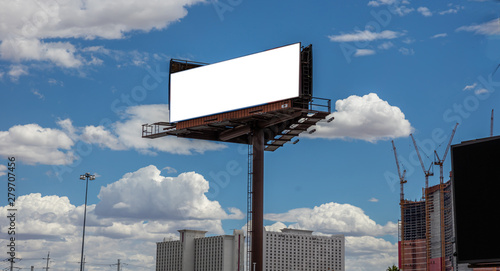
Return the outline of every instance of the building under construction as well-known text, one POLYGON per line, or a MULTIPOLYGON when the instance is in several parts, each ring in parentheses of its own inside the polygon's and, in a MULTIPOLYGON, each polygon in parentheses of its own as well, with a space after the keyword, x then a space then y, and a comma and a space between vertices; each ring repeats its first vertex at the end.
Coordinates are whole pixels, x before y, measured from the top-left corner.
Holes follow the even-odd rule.
POLYGON ((455 256, 454 243, 455 238, 453 216, 453 207, 451 185, 451 181, 444 182, 443 173, 443 164, 445 160, 458 124, 456 124, 449 141, 443 156, 440 158, 435 150, 435 159, 428 169, 424 165, 415 140, 412 135, 410 135, 414 144, 421 166, 425 176, 425 187, 423 190, 423 198, 418 201, 413 201, 405 199, 403 185, 406 183, 405 176, 406 171, 401 172, 395 145, 392 141, 400 182, 401 190, 400 196, 401 218, 399 226, 398 261, 400 270, 407 271, 453 271, 457 270, 490 271, 500 271, 499 267, 485 268, 477 268, 471 269, 464 265, 457 265, 455 256), (429 176, 433 176, 432 165, 438 165, 440 168, 440 180, 439 184, 429 187, 429 176))
POLYGON ((399 251, 399 265, 402 270, 436 271, 455 270, 453 264, 453 236, 452 207, 450 185, 450 181, 430 187, 424 190, 425 196, 423 200, 417 201, 403 200, 401 203, 402 215, 400 237, 398 245, 399 251))

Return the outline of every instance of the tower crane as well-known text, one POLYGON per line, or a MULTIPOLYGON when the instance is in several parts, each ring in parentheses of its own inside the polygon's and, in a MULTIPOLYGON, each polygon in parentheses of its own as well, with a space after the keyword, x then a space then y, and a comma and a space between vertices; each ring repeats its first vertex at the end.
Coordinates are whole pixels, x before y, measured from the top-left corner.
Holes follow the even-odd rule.
POLYGON ((399 256, 401 260, 401 264, 400 268, 403 268, 405 264, 404 253, 405 255, 405 241, 404 243, 405 237, 405 221, 404 212, 405 208, 404 195, 404 185, 407 181, 405 179, 406 170, 403 170, 403 173, 401 174, 400 166, 399 163, 396 148, 393 140, 392 139, 392 144, 396 162, 398 173, 398 174, 400 181, 400 195, 401 217, 401 250, 399 256))
POLYGON ((443 184, 443 164, 445 160, 451 144, 453 138, 457 128, 458 124, 457 122, 453 130, 449 141, 442 159, 440 159, 438 154, 436 150, 434 151, 436 160, 434 161, 434 165, 439 165, 440 169, 440 184, 443 184))
POLYGON ((493 131, 494 117, 494 110, 493 108, 491 112, 491 116, 490 131, 490 137, 494 136, 493 135, 493 131))
POLYGON ((412 134, 410 134, 411 137, 416 151, 421 165, 423 171, 425 175, 425 189, 429 188, 428 187, 429 181, 428 183, 429 177, 434 175, 433 171, 431 171, 432 167, 432 161, 431 163, 428 170, 426 170, 420 154, 419 151, 417 144, 412 134))
POLYGON ((396 162, 398 173, 400 181, 400 199, 402 203, 404 199, 404 191, 403 184, 407 182, 405 179, 406 170, 403 171, 403 174, 401 174, 400 166, 399 163, 398 159, 395 145, 393 140, 392 139, 392 144, 396 162))

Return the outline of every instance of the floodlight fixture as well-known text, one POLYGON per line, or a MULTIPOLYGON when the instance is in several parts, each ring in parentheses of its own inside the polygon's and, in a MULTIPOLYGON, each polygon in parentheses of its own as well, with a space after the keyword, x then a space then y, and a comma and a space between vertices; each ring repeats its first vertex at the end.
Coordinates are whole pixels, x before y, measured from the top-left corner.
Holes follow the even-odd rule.
POLYGON ((312 130, 308 131, 309 134, 314 134, 312 133, 316 132, 316 129, 310 129, 312 130))

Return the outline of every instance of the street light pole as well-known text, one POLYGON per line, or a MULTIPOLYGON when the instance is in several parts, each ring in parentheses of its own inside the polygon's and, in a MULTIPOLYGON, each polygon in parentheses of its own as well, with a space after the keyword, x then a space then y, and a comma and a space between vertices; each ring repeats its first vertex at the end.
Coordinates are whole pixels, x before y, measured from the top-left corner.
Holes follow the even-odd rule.
POLYGON ((91 175, 90 173, 85 173, 84 175, 80 175, 80 179, 82 180, 86 180, 86 184, 85 201, 84 213, 83 228, 82 245, 81 256, 81 260, 80 271, 83 271, 84 261, 84 247, 85 233, 86 215, 87 199, 88 185, 88 181, 91 180, 95 180, 95 175, 91 175))

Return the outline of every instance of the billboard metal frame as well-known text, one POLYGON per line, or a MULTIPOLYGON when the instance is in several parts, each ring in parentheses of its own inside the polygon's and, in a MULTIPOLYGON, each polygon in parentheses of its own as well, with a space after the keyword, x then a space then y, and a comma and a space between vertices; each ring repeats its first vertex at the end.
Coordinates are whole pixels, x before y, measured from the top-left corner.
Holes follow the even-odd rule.
POLYGON ((295 43, 232 59, 211 64, 186 60, 174 59, 170 60, 168 93, 169 101, 169 122, 177 123, 218 114, 252 107, 287 99, 296 99, 303 100, 312 98, 312 45, 301 47, 301 43, 295 43), (228 91, 226 81, 234 77, 252 78, 247 82, 251 85, 262 80, 262 85, 255 87, 251 90, 245 85, 239 86, 248 91, 243 91, 241 95, 254 102, 249 102, 245 99, 235 101, 238 106, 225 102, 227 98, 219 97, 221 91, 227 95, 234 95, 234 86, 230 84, 230 92, 223 91, 228 91), (218 91, 204 90, 206 85, 200 86, 196 84, 198 80, 205 81, 218 91), (203 98, 195 99, 185 94, 180 95, 183 90, 187 93, 200 94, 203 98), (284 55, 292 58, 292 70, 285 65, 291 61, 283 59, 284 55), (233 67, 228 74, 214 73, 214 71, 228 70, 228 67, 233 67), (272 89, 277 91, 261 92, 266 89, 275 84, 279 85, 272 89), (239 71, 250 65, 249 75, 239 71), (194 109, 193 113, 186 112, 189 107, 194 109), (277 78, 272 77, 271 82, 269 75, 278 74, 277 78), (212 77, 222 79, 214 82, 212 77), (231 76, 232 70, 238 71, 231 76), (183 72, 196 68, 188 73, 183 72), (284 69, 285 73, 277 71, 284 69), (280 84, 286 84, 284 88, 280 84), (182 97, 181 102, 177 101, 182 97), (295 87, 292 86, 296 81, 295 87))
MULTIPOLYGON (((158 122, 151 124, 143 124, 142 129, 142 137, 152 139, 167 136, 173 136, 186 138, 245 144, 252 146, 251 186, 249 191, 251 207, 247 212, 252 221, 247 221, 251 244, 249 264, 256 271, 261 271, 265 270, 263 259, 263 246, 264 236, 263 223, 264 151, 274 151, 283 146, 304 131, 311 133, 315 131, 312 127, 329 116, 328 122, 332 121, 331 112, 331 99, 314 98, 312 90, 312 45, 301 48, 300 57, 299 82, 299 97, 282 100, 240 109, 173 123, 169 122, 158 122)), ((198 62, 171 60, 170 65, 171 72, 199 67, 206 64, 198 62)))

